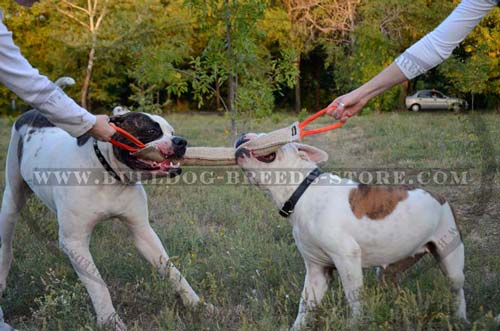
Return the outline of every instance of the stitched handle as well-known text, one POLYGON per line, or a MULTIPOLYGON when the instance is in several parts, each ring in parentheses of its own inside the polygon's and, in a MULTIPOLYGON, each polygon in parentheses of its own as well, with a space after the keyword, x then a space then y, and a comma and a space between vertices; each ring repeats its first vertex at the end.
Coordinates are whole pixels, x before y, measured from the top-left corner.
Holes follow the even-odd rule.
POLYGON ((323 127, 315 129, 305 130, 305 127, 313 121, 327 113, 327 111, 336 109, 336 105, 332 105, 327 107, 308 117, 303 121, 299 123, 300 135, 301 138, 310 135, 321 133, 332 130, 342 127, 345 123, 341 122, 334 123, 323 127))
POLYGON ((117 126, 112 123, 110 123, 110 127, 111 125, 116 131, 118 133, 129 140, 138 147, 133 147, 123 143, 119 142, 114 139, 109 139, 109 142, 115 146, 116 146, 122 149, 127 150, 131 152, 136 152, 141 149, 145 147, 145 146, 141 141, 131 134, 125 130, 117 126))

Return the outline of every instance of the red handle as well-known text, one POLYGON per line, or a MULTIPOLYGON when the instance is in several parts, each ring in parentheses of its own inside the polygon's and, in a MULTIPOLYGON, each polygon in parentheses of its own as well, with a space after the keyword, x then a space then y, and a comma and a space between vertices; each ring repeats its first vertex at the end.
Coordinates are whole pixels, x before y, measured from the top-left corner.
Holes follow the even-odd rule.
POLYGON ((305 127, 313 121, 327 113, 327 111, 336 109, 335 105, 327 107, 308 117, 303 121, 299 123, 300 137, 302 138, 306 136, 320 133, 336 129, 341 127, 346 123, 342 122, 339 122, 328 125, 327 126, 315 129, 305 130, 305 127))
POLYGON ((110 127, 111 125, 117 132, 118 133, 129 140, 138 147, 133 147, 123 143, 117 141, 113 139, 110 139, 109 142, 115 146, 119 147, 119 148, 127 150, 131 152, 136 152, 140 149, 144 148, 145 146, 141 141, 131 134, 125 130, 117 126, 112 123, 110 123, 110 127))

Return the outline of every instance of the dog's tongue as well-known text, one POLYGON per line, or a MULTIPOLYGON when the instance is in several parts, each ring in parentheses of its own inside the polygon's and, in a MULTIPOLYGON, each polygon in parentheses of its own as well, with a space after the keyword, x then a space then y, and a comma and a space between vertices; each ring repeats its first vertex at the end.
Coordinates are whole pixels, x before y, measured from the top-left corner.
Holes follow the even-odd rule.
POLYGON ((136 152, 132 153, 133 156, 138 157, 144 160, 146 160, 158 162, 162 162, 166 160, 165 156, 156 148, 153 146, 147 146, 142 149, 141 149, 136 152))

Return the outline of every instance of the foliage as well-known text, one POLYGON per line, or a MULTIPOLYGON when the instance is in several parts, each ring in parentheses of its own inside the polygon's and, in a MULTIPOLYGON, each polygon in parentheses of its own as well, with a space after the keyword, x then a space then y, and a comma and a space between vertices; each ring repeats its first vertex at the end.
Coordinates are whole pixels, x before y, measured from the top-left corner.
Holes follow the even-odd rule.
POLYGON ((452 58, 444 63, 439 69, 442 74, 449 80, 454 89, 463 94, 469 93, 474 94, 485 94, 497 98, 496 108, 500 108, 500 104, 498 101, 500 94, 500 9, 496 8, 488 14, 480 24, 467 38, 452 58))
MULTIPOLYGON (((189 107, 210 110, 231 109, 235 118, 266 116, 276 108, 289 108, 293 103, 300 106, 301 94, 306 109, 322 106, 334 97, 350 90, 369 80, 409 46, 434 28, 457 5, 457 1, 398 0, 350 1, 304 0, 257 1, 243 0, 127 0, 121 1, 99 0, 106 13, 99 30, 92 34, 84 27, 87 14, 75 6, 85 9, 88 3, 82 0, 48 0, 37 3, 29 10, 9 0, 0 0, 6 25, 14 32, 15 41, 33 65, 54 80, 63 75, 75 77, 77 84, 66 91, 76 99, 80 99, 85 80, 90 51, 95 48, 94 65, 90 81, 89 98, 94 109, 103 108, 109 109, 116 104, 125 104, 132 108, 157 112, 176 109, 176 105, 185 104, 189 107), (234 90, 233 104, 229 102, 230 90, 234 90), (74 15, 83 25, 67 15, 74 15), (295 93, 299 93, 298 98, 289 97, 295 93)), ((446 92, 468 95, 472 92, 482 105, 486 101, 498 107, 500 98, 500 22, 500 11, 497 7, 491 12, 454 53, 454 57, 434 71, 417 79, 409 88, 418 85, 441 88, 446 92)), ((377 110, 391 110, 397 107, 402 90, 396 88, 374 100, 367 108, 377 110)), ((0 92, 0 105, 4 114, 9 107, 11 94, 2 88, 0 92)), ((18 110, 27 106, 18 102, 18 110)))
MULTIPOLYGON (((347 44, 337 45, 332 44, 326 45, 328 55, 327 64, 334 72, 336 83, 340 93, 345 93, 359 86, 373 77, 391 63, 404 50, 419 39, 442 20, 452 7, 450 2, 440 3, 418 0, 377 0, 363 2, 358 11, 358 21, 352 33, 351 42, 347 44)), ((398 101, 399 89, 396 87, 374 99, 367 105, 366 109, 385 110, 392 110, 398 107, 398 101)))

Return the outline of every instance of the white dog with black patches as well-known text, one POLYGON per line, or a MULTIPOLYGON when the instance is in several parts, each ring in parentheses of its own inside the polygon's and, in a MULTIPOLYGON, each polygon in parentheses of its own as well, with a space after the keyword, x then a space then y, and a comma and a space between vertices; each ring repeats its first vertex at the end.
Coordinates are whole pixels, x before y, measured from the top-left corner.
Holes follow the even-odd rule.
POLYGON ((420 189, 409 187, 386 187, 362 185, 330 174, 321 173, 316 164, 328 160, 328 155, 323 151, 311 146, 293 143, 283 146, 274 153, 259 157, 244 147, 244 143, 256 137, 256 134, 245 134, 235 144, 237 161, 251 181, 269 192, 280 210, 280 214, 288 218, 293 228, 293 235, 299 250, 305 262, 306 276, 298 313, 293 329, 297 330, 306 325, 306 318, 311 309, 320 303, 328 287, 332 266, 337 269, 354 317, 359 316, 362 308, 359 294, 363 284, 362 268, 380 266, 384 267, 395 266, 408 267, 424 254, 430 252, 436 257, 443 272, 449 278, 452 289, 456 294, 457 306, 456 314, 466 321, 466 306, 463 289, 464 281, 464 247, 458 230, 454 213, 449 203, 441 197, 420 189), (305 179, 288 185, 284 183, 290 170, 302 171, 305 179), (280 178, 279 185, 268 178, 280 178))
MULTIPOLYGON (((169 261, 169 257, 156 233, 149 224, 147 198, 143 186, 130 177, 140 171, 145 174, 142 178, 154 176, 175 176, 180 174, 180 168, 171 163, 167 158, 184 156, 187 142, 182 138, 174 135, 174 130, 165 119, 159 116, 136 112, 128 112, 121 109, 117 115, 111 117, 112 122, 135 136, 144 143, 156 147, 167 159, 160 163, 136 158, 126 151, 104 142, 98 142, 89 136, 80 137, 78 141, 61 129, 54 126, 35 109, 22 115, 13 126, 6 164, 6 182, 0 216, 1 253, 0 258, 0 294, 5 288, 13 256, 12 251, 15 224, 28 197, 33 193, 58 216, 60 246, 69 258, 76 272, 88 291, 100 324, 112 323, 116 330, 126 330, 125 326, 118 316, 113 306, 110 294, 95 265, 89 249, 90 236, 95 225, 104 219, 117 218, 124 222, 132 232, 135 244, 140 253, 164 275, 168 277, 186 305, 197 305, 201 300, 179 271, 169 261), (38 182, 33 174, 41 169, 92 171, 92 182, 88 185, 54 185, 38 182), (112 186, 103 183, 115 182, 112 186)), ((122 137, 115 134, 115 139, 124 143, 130 143, 122 137)))

